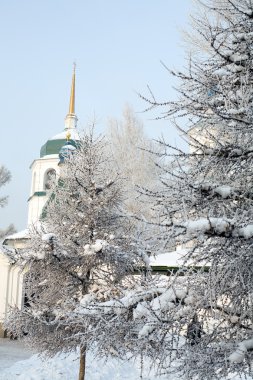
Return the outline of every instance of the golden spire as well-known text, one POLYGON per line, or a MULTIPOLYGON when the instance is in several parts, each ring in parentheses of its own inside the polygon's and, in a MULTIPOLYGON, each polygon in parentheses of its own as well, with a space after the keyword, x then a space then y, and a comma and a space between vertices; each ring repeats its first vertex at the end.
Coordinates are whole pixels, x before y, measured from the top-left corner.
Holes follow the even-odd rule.
POLYGON ((72 82, 70 98, 69 109, 69 114, 75 114, 75 76, 76 62, 75 64, 74 62, 73 67, 72 82))

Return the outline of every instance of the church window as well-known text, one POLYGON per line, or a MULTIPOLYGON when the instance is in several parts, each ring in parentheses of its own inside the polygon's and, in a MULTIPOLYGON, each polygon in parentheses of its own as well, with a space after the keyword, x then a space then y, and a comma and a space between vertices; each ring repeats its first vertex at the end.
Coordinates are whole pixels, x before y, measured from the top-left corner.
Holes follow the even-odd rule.
POLYGON ((54 169, 50 169, 45 173, 44 186, 45 190, 49 190, 52 186, 55 181, 56 175, 56 171, 54 169))

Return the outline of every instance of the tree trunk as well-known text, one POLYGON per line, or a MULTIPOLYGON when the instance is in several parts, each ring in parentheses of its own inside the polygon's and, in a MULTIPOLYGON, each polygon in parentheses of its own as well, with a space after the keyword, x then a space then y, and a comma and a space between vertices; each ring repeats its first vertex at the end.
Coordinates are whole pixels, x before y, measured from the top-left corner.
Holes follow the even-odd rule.
POLYGON ((79 373, 79 380, 85 380, 85 376, 86 362, 86 349, 85 347, 81 347, 80 350, 80 356, 79 373))

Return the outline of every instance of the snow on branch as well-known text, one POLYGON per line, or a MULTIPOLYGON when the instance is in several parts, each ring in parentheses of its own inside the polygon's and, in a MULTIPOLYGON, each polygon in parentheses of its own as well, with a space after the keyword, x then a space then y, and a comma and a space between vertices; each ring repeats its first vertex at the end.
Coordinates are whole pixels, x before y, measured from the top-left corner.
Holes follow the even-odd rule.
POLYGON ((245 340, 240 343, 239 344, 237 348, 228 358, 231 363, 242 363, 245 358, 245 356, 249 350, 253 350, 253 339, 247 339, 249 340, 245 340))
POLYGON ((217 235, 221 235, 225 234, 229 236, 236 237, 236 236, 241 237, 245 239, 250 239, 253 235, 253 224, 250 224, 243 227, 238 227, 234 226, 234 222, 231 220, 220 218, 216 218, 210 217, 212 218, 201 218, 194 220, 189 220, 185 222, 180 224, 182 226, 186 228, 189 234, 204 233, 216 233, 217 235))
POLYGON ((208 231, 213 231, 219 235, 220 234, 226 233, 232 231, 233 227, 232 223, 230 220, 226 220, 221 218, 199 218, 201 219, 194 220, 190 220, 184 223, 182 223, 182 226, 186 227, 188 233, 192 234, 200 232, 205 233, 210 232, 208 231))

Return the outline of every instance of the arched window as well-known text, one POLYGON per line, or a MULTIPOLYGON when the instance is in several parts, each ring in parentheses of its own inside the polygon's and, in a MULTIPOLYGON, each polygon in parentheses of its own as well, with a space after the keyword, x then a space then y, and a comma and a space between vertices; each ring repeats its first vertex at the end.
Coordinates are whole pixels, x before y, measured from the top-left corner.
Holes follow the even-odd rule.
POLYGON ((56 172, 55 169, 50 169, 45 173, 44 182, 44 188, 45 190, 49 190, 52 186, 52 185, 55 181, 56 176, 56 172))

